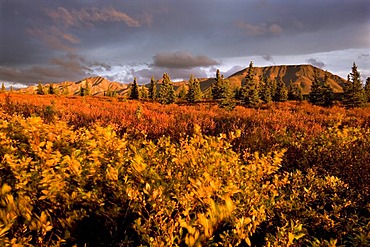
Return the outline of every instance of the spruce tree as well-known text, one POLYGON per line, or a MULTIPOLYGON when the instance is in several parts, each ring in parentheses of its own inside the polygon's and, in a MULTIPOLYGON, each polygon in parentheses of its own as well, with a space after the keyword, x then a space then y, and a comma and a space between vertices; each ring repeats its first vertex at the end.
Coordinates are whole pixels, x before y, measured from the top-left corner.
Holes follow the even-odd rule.
POLYGON ((170 104, 175 102, 175 92, 173 86, 173 85, 168 74, 166 72, 163 76, 163 81, 160 87, 159 94, 159 102, 162 104, 170 104))
POLYGON ((138 97, 141 99, 148 99, 148 95, 147 90, 145 86, 141 86, 139 92, 140 96, 138 97))
POLYGON ((212 98, 215 100, 222 98, 220 97, 220 93, 222 85, 220 73, 219 69, 218 68, 216 72, 216 76, 215 80, 217 80, 212 84, 211 88, 212 92, 212 98))
POLYGON ((186 100, 191 103, 193 103, 201 100, 202 94, 200 86, 199 80, 192 75, 191 74, 188 84, 189 88, 186 96, 186 100))
POLYGON ((334 92, 332 88, 330 86, 328 81, 328 77, 327 72, 326 72, 322 86, 323 93, 323 97, 324 105, 322 106, 332 106, 333 104, 334 96, 334 92))
POLYGON ((185 100, 186 99, 187 91, 185 85, 181 85, 180 90, 177 96, 177 98, 181 100, 185 100))
POLYGON ((253 67, 253 62, 251 61, 249 65, 245 79, 244 85, 242 87, 242 100, 244 105, 251 106, 257 106, 260 102, 260 98, 259 85, 257 81, 254 79, 255 75, 253 67))
POLYGON ((242 100, 244 105, 249 106, 257 106, 260 102, 259 88, 257 86, 254 82, 249 82, 249 83, 245 85, 242 89, 242 100))
POLYGON ((156 101, 157 93, 157 82, 152 75, 151 80, 149 86, 149 99, 154 101, 155 99, 156 101))
POLYGON ((6 89, 4 83, 2 83, 1 90, 2 93, 5 93, 6 91, 6 89))
POLYGON ((365 92, 362 86, 360 78, 360 74, 357 69, 357 65, 353 62, 352 71, 349 75, 349 79, 345 85, 344 86, 344 98, 343 102, 346 107, 349 108, 357 107, 361 106, 365 103, 366 99, 365 96, 365 92))
POLYGON ((324 103, 323 96, 323 92, 322 85, 318 77, 318 74, 316 73, 315 72, 314 79, 312 82, 311 89, 309 95, 309 100, 312 104, 317 105, 323 105, 324 103))
POLYGON ((263 102, 268 104, 269 103, 272 101, 272 90, 271 86, 269 82, 266 78, 261 76, 260 80, 260 91, 259 89, 260 94, 260 98, 263 102))
POLYGON ((281 102, 285 102, 288 98, 288 91, 285 84, 282 79, 281 77, 280 79, 276 85, 276 89, 274 101, 281 102))
POLYGON ((229 90, 229 85, 228 81, 225 80, 221 74, 220 76, 220 72, 217 68, 215 81, 212 85, 211 91, 212 93, 212 97, 214 100, 218 100, 223 98, 225 94, 225 92, 229 90))
POLYGON ((367 101, 368 102, 370 102, 370 77, 367 77, 366 82, 364 89, 367 101))
POLYGON ((50 82, 48 90, 48 94, 55 94, 55 91, 53 86, 50 82))
POLYGON ((85 96, 85 88, 81 87, 83 86, 81 84, 79 91, 79 95, 81 96, 85 96))
POLYGON ((230 110, 234 109, 235 105, 234 99, 233 95, 234 96, 232 88, 231 89, 229 80, 222 78, 223 84, 222 90, 221 92, 220 99, 218 102, 218 106, 221 108, 225 108, 226 110, 230 110))
POLYGON ((288 100, 302 101, 303 100, 302 89, 300 85, 295 84, 291 81, 288 88, 288 100))
POLYGON ((138 100, 140 98, 139 91, 139 87, 135 76, 133 83, 130 88, 130 92, 129 99, 138 100))
POLYGON ((39 95, 44 95, 45 93, 42 85, 41 82, 39 82, 37 88, 36 93, 39 95))
POLYGON ((267 82, 267 84, 270 89, 271 97, 274 102, 276 98, 276 94, 277 84, 276 79, 270 80, 272 79, 267 79, 266 84, 267 82))

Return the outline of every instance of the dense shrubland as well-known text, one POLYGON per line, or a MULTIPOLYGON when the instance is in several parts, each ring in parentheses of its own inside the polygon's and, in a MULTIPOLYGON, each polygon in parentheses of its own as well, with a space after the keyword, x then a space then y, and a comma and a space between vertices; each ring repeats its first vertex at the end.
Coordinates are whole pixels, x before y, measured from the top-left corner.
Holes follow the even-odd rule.
POLYGON ((369 130, 370 112, 365 108, 346 110, 339 107, 323 108, 304 103, 284 103, 268 105, 263 109, 249 109, 240 107, 227 111, 210 104, 187 106, 170 105, 162 106, 156 103, 124 102, 109 98, 35 96, 15 95, 0 95, 2 110, 0 120, 0 242, 4 245, 58 245, 64 243, 68 245, 107 246, 246 246, 250 245, 283 246, 367 246, 370 240, 369 164, 370 137, 369 130))

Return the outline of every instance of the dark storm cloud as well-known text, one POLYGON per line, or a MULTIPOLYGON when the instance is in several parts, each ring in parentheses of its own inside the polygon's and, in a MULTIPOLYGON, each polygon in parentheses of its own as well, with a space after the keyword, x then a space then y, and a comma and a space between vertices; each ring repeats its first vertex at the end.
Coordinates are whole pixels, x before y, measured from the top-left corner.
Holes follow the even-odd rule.
MULTIPOLYGON (((0 80, 19 81, 55 81, 78 77, 107 70, 118 63, 125 65, 135 62, 151 62, 154 55, 154 66, 148 69, 160 74, 165 70, 171 70, 176 77, 180 77, 182 72, 204 74, 210 66, 222 66, 217 61, 227 58, 268 54, 275 58, 281 55, 300 55, 339 50, 370 48, 370 13, 368 0, 314 0, 310 1, 296 0, 273 1, 265 0, 246 1, 242 0, 227 1, 221 0, 189 1, 147 0, 125 1, 114 0, 96 1, 55 0, 51 1, 37 0, 0 0, 0 80), (171 52, 189 50, 189 54, 171 52), (71 53, 75 54, 78 58, 67 57, 71 53), (75 63, 75 67, 67 65, 75 63), (205 56, 197 56, 193 54, 200 54, 205 56), (65 59, 65 65, 61 60, 65 59)), ((143 69, 132 67, 136 72, 143 69)))
POLYGON ((321 68, 325 67, 325 63, 316 59, 312 58, 311 58, 307 60, 308 63, 313 65, 319 68, 321 68))
POLYGON ((32 85, 38 82, 59 82, 69 80, 76 81, 89 76, 95 75, 95 71, 108 71, 112 68, 108 65, 103 63, 87 60, 85 57, 70 53, 65 56, 51 59, 47 65, 34 65, 17 68, 4 66, 0 66, 0 71, 1 79, 7 81, 18 82, 27 85, 32 85))
POLYGON ((181 69, 183 68, 187 69, 197 67, 207 67, 215 65, 219 65, 219 62, 216 61, 206 56, 202 56, 202 55, 197 56, 185 51, 183 52, 179 51, 181 52, 167 53, 160 53, 154 56, 153 58, 154 66, 158 67, 169 68, 181 69))

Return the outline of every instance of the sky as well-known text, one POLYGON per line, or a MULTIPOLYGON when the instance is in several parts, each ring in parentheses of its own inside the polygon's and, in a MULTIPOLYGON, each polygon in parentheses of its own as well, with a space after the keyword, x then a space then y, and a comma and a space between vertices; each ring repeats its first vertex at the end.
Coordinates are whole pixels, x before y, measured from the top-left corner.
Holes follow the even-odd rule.
POLYGON ((191 74, 197 77, 214 77, 217 68, 226 76, 245 68, 252 60, 257 67, 287 64, 310 64, 346 78, 354 61, 364 79, 370 76, 370 2, 366 0, 185 0, 101 0, 0 0, 0 82, 17 87, 33 85, 39 82, 45 83, 67 81, 76 81, 93 76, 103 76, 112 81, 131 83, 135 76, 140 84, 147 84, 152 76, 159 80, 165 72, 174 80, 188 79, 191 74))

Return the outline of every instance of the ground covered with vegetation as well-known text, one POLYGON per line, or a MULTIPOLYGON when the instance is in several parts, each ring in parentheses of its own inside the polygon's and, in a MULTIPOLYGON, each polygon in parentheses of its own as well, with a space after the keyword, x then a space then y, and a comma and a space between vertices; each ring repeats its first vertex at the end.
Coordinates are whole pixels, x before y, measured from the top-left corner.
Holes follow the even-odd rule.
POLYGON ((274 103, 255 109, 238 106, 230 112, 211 103, 191 105, 161 105, 157 103, 133 101, 121 101, 117 98, 77 97, 0 94, 0 241, 2 245, 77 246, 368 246, 370 242, 370 152, 370 112, 368 108, 345 109, 337 106, 325 108, 302 102, 274 103))

